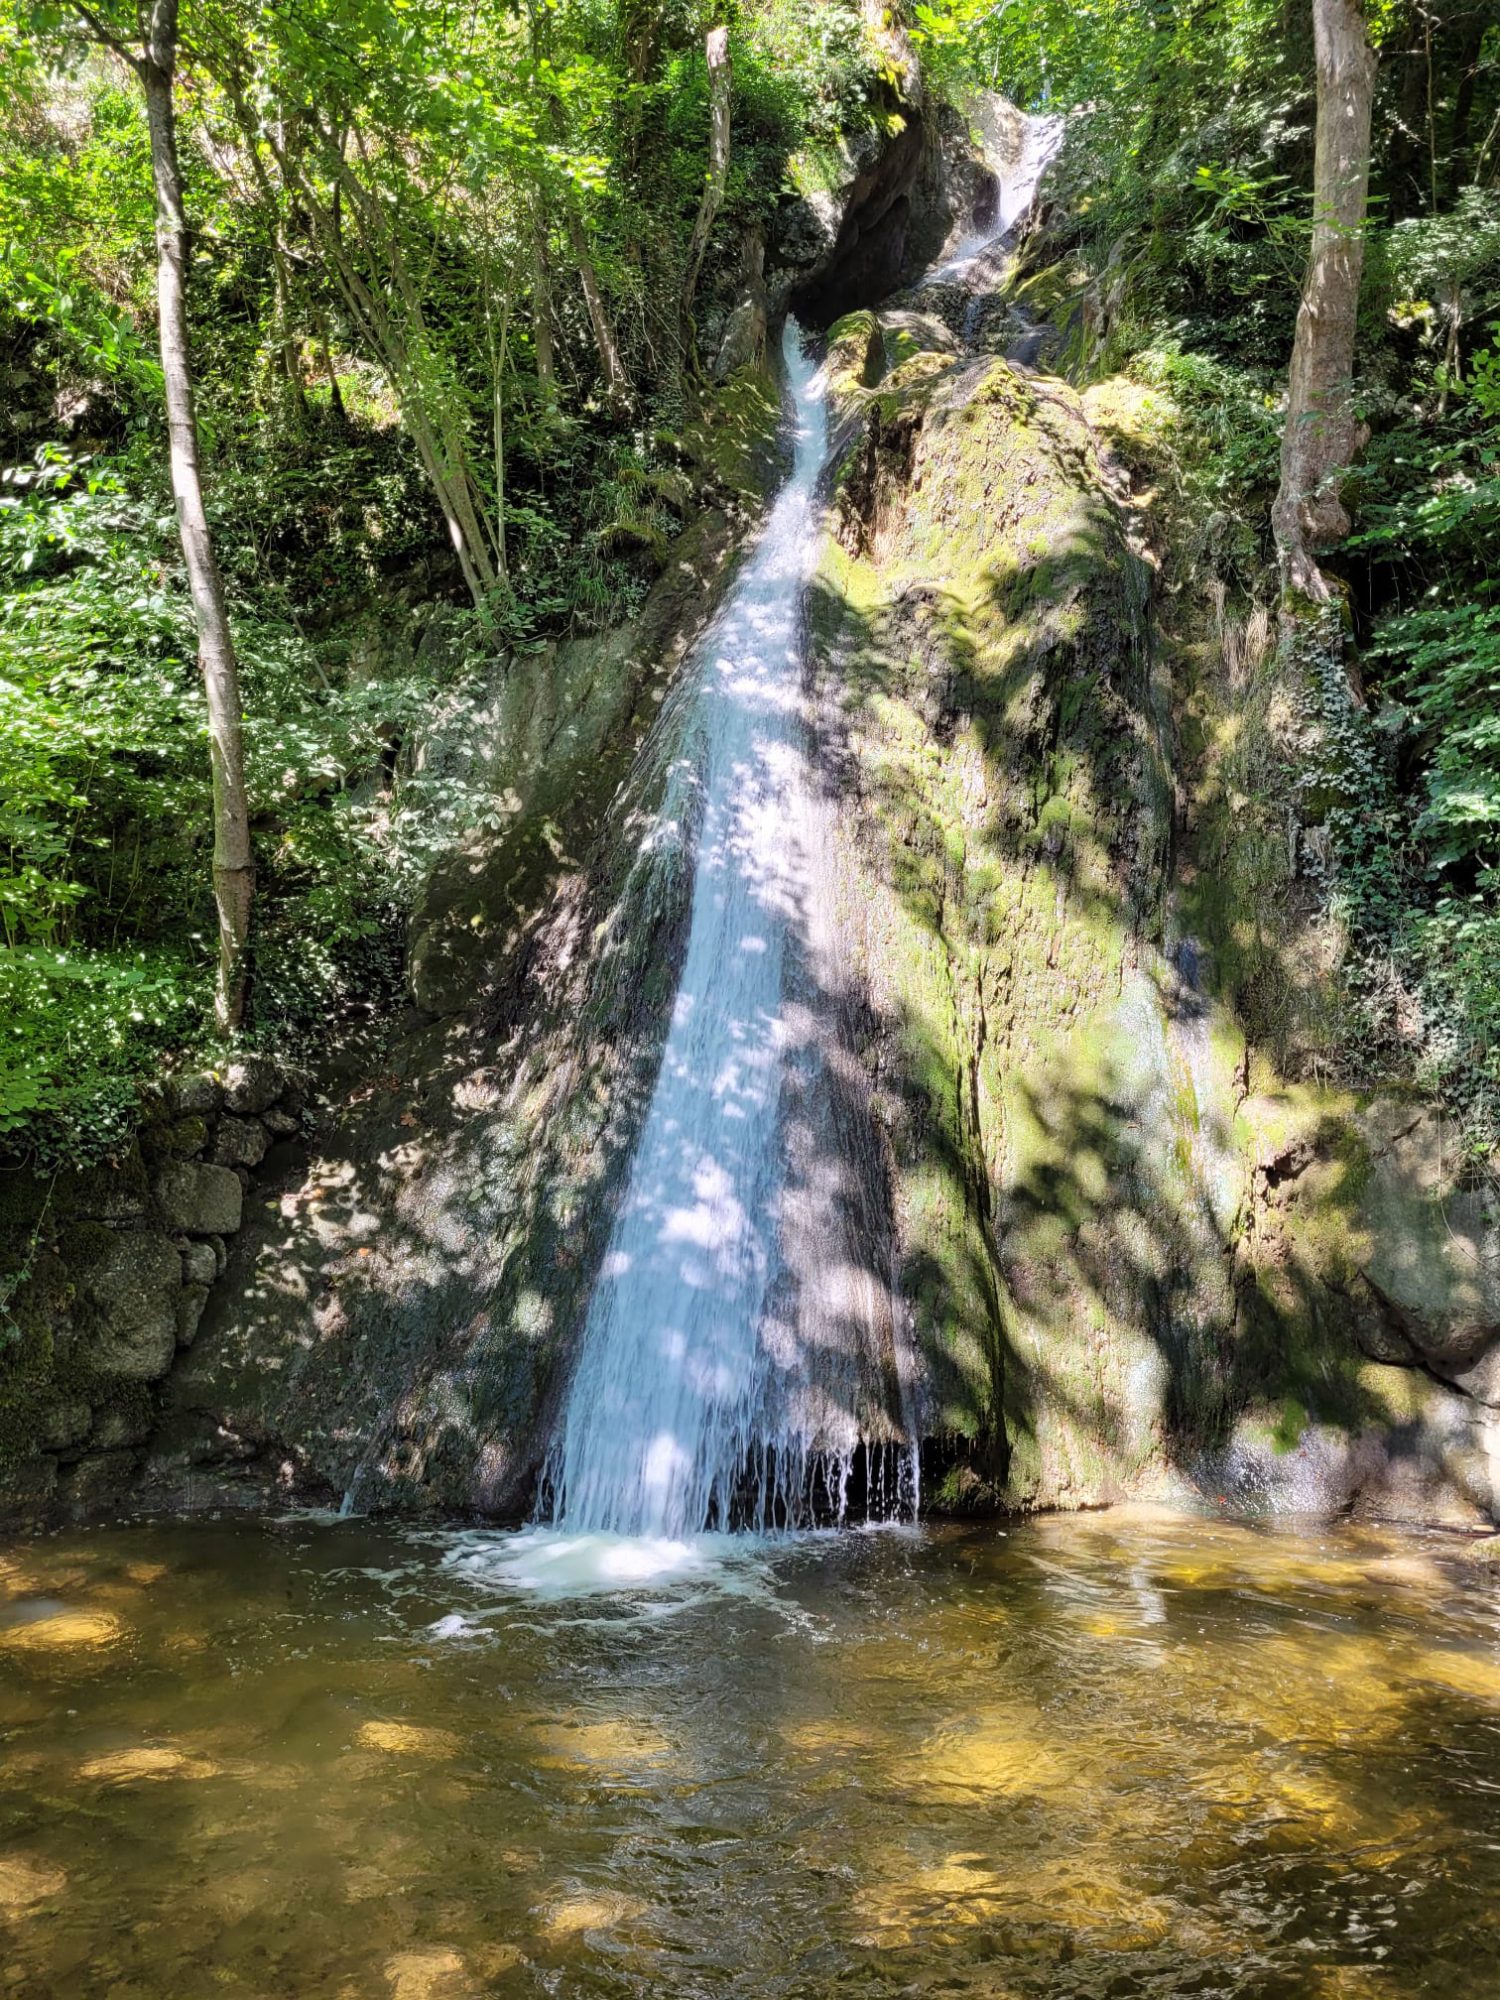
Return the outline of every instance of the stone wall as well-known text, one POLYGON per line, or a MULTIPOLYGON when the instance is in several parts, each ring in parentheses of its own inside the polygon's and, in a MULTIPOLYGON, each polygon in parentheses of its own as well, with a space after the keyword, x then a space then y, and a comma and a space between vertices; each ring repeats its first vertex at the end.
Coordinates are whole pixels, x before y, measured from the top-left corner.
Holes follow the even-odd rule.
POLYGON ((295 1158, 307 1116, 305 1085, 262 1059, 231 1063, 221 1072, 172 1075, 149 1093, 138 1138, 116 1159, 47 1179, 22 1166, 0 1170, 0 1269, 22 1275, 0 1318, 0 1509, 32 1515, 81 1515, 130 1500, 159 1411, 159 1388, 182 1350, 191 1347, 260 1173, 295 1158))

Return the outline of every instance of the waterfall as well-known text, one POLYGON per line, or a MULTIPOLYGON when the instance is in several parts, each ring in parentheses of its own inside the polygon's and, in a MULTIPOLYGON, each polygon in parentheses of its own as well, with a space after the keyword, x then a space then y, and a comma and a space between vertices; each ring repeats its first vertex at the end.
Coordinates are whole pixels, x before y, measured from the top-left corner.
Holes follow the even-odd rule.
POLYGON ((787 1266, 788 1110, 810 1058, 805 1009, 794 999, 814 912, 817 831, 809 778, 800 639, 803 595, 816 541, 814 489, 827 452, 822 385, 789 322, 783 352, 795 413, 795 462, 754 552, 689 670, 693 753, 679 760, 661 815, 680 824, 701 812, 687 944, 661 1067, 584 1326, 578 1358, 542 1478, 556 1521, 569 1530, 672 1539, 731 1525, 763 1529, 841 1515, 859 1431, 832 1436, 787 1266))
POLYGON ((1060 149, 1066 132, 1066 121, 1058 114, 1023 114, 1022 141, 1014 159, 1003 162, 998 173, 998 187, 995 214, 985 227, 962 238, 949 257, 929 271, 924 284, 948 283, 963 279, 969 266, 993 248, 1004 245, 1032 205, 1044 171, 1060 149))

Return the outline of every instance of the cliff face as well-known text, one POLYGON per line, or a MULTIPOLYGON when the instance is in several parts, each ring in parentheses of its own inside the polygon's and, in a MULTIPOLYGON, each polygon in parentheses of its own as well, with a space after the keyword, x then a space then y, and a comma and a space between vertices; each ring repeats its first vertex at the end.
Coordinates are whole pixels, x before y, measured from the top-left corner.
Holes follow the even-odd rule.
MULTIPOLYGON (((827 357, 835 443, 808 627, 808 691, 831 894, 790 1001, 815 1019, 826 1062, 798 1120, 813 1162, 856 1163, 857 1197, 840 1208, 840 1257, 894 1293, 918 1370, 859 1416, 869 1445, 889 1444, 909 1414, 921 1430, 929 1509, 1076 1507, 1128 1496, 1471 1520, 1495 1516, 1500 1417, 1500 1220, 1441 1121, 1416 1098, 1333 1089, 1335 932, 1324 919, 1299 764, 1317 713, 1316 671, 1204 563, 1200 537, 1170 504, 1173 411, 1160 393, 1121 377, 1079 388, 1037 365, 1049 344, 981 270, 836 322, 827 357)), ((120 1180, 65 1198, 15 1311, 29 1331, 6 1358, 4 1499, 45 1507, 311 1498, 406 1510, 524 1513, 663 1046, 691 895, 695 827, 657 812, 685 728, 676 671, 719 600, 776 465, 776 386, 751 363, 715 397, 690 443, 706 503, 630 628, 492 667, 481 703, 435 721, 426 754, 484 776, 497 810, 435 867, 412 927, 412 989, 424 1017, 371 1076, 322 1109, 311 1138, 244 1162, 219 1085, 213 1130, 167 1120, 120 1180), (243 1227, 167 1215, 162 1192, 182 1166, 244 1192, 243 1227)), ((879 169, 847 161, 835 221, 795 268, 828 306, 872 280, 837 262, 893 188, 938 248, 993 197, 990 169, 955 140, 942 160, 933 117, 879 169)), ((798 1247, 810 1298, 835 1263, 821 1222, 798 1247)), ((1018 130, 997 113, 991 164, 1016 154, 1018 130)), ((786 296, 788 248, 767 270, 786 296)))
POLYGON ((1136 383, 1111 380, 1079 393, 1059 379, 963 347, 944 320, 910 310, 849 318, 834 329, 832 365, 845 428, 812 615, 816 687, 838 835, 838 902, 854 1035, 885 1139, 900 1282, 924 1358, 930 1504, 1077 1507, 1130 1495, 1475 1519, 1495 1511, 1497 1252, 1491 1197, 1462 1188, 1453 1136, 1416 1101, 1321 1088, 1332 939, 1295 859, 1306 833, 1287 829, 1303 715, 1314 697, 1262 618, 1238 618, 1186 553, 1191 530, 1158 501, 1170 408, 1136 383))

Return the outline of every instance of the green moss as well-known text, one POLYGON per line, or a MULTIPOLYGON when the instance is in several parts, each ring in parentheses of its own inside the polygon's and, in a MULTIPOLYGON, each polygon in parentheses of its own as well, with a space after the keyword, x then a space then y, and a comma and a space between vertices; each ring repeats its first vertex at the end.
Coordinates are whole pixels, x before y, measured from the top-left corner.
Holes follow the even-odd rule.
POLYGON ((771 492, 781 468, 780 432, 782 409, 779 385, 766 368, 746 367, 712 392, 699 418, 684 427, 679 444, 687 459, 706 473, 716 487, 755 509, 760 507, 771 492))
POLYGON ((1294 1395, 1287 1395, 1282 1401, 1280 1413, 1271 1434, 1273 1448, 1280 1456, 1289 1453, 1297 1448, 1310 1421, 1307 1409, 1294 1395))

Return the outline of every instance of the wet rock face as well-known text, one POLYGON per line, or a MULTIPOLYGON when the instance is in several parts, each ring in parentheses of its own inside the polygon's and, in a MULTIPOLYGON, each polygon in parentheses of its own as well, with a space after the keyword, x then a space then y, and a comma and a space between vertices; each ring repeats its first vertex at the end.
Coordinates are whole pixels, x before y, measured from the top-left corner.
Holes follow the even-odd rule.
POLYGON ((164 1374, 176 1349, 176 1303, 183 1277, 181 1256, 166 1238, 142 1231, 119 1234, 103 1245, 98 1260, 84 1271, 80 1288, 79 1353, 88 1365, 103 1375, 150 1381, 164 1374))
MULTIPOLYGON (((199 1161, 173 1162, 163 1167, 154 1184, 156 1201, 167 1227, 193 1236, 232 1235, 240 1228, 242 1216, 243 1189, 235 1173, 227 1166, 199 1161)), ((241 1121, 227 1121, 236 1127, 241 1121)))
POLYGON ((0 1331, 0 1515, 61 1512, 76 1516, 140 1499, 144 1447, 157 1421, 160 1386, 181 1350, 192 1344, 211 1293, 225 1268, 225 1241, 241 1228, 251 1165, 263 1159, 273 1132, 282 1138, 302 1131, 304 1096, 301 1085, 259 1057, 218 1074, 192 1073, 166 1078, 151 1100, 138 1142, 117 1161, 43 1182, 14 1169, 4 1177, 0 1224, 0 1264, 23 1272, 0 1331))
POLYGON ((417 752, 417 774, 468 792, 474 803, 470 824, 436 851, 413 914, 408 960, 413 999, 425 1013, 444 1018, 471 1010, 522 969, 535 923, 559 885, 585 865, 673 673, 717 602, 735 553, 779 470, 780 392, 766 373, 743 367, 683 439, 685 489, 704 506, 666 551, 662 572, 637 616, 625 626, 521 656, 479 660, 445 710, 434 717, 417 752))
MULTIPOLYGON (((1194 831, 1173 818, 1179 768, 1170 671, 1151 626, 1147 571, 1117 465, 1100 452, 1093 405, 1059 382, 961 351, 949 328, 913 311, 850 316, 830 334, 830 394, 845 436, 811 619, 827 782, 837 798, 842 1006, 885 1142, 900 1282, 925 1361, 926 1503, 937 1508, 1085 1506, 1127 1496, 1317 1511, 1347 1508, 1465 1523, 1494 1517, 1500 1441, 1500 1203, 1463 1180, 1456 1135, 1420 1103, 1290 1082, 1250 1039, 1235 1002, 1246 934, 1267 935, 1267 903, 1246 904, 1240 877, 1177 879, 1194 831), (1184 906, 1213 918, 1203 938, 1183 929, 1184 906)), ((1239 705, 1230 679, 1194 699, 1239 705)))
POLYGON ((924 1358, 928 1436, 968 1441, 940 1474, 952 1502, 972 1511, 979 1493, 1040 1506, 1121 1491, 1151 1457, 1163 1370, 1146 1277, 1163 1251, 1150 1222, 1176 1165, 1134 1137, 1163 1127, 1176 1056, 1148 966, 1170 827, 1170 802, 1144 636, 1144 577, 1102 479, 1092 436, 1075 393, 961 352, 948 329, 910 312, 834 328, 831 387, 848 439, 834 478, 832 530, 812 607, 828 779, 839 795, 839 904, 856 1041, 885 1133, 900 1277, 924 1358), (1076 1330, 1091 1323, 1109 1336, 1080 1348, 1076 1330))
POLYGON ((1376 1104, 1363 1120, 1372 1161, 1358 1216, 1364 1242, 1356 1287, 1368 1295, 1371 1311, 1361 1319, 1362 1341, 1375 1359, 1415 1366, 1484 1404, 1500 1409, 1500 1204, 1491 1186, 1463 1186, 1459 1135, 1430 1107, 1390 1101, 1376 1104))
POLYGON ((846 181, 819 201, 804 196, 790 205, 779 222, 776 249, 784 263, 802 267, 783 288, 787 307, 805 325, 819 330, 849 311, 874 304, 900 284, 906 267, 913 192, 925 161, 927 138, 922 112, 906 106, 898 132, 885 139, 869 133, 846 181))

